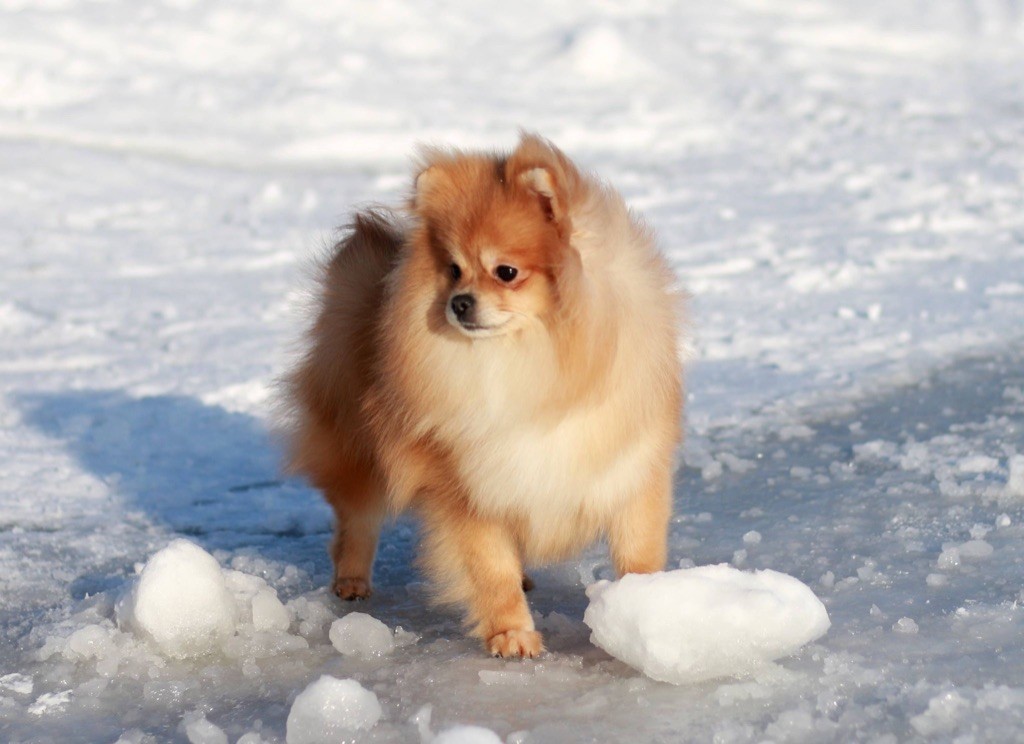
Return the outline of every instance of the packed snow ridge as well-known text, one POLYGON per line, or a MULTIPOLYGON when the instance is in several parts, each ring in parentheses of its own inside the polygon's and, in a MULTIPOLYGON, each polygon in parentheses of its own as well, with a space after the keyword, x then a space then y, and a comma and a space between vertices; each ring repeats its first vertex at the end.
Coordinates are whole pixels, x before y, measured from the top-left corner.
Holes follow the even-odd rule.
POLYGON ((616 582, 600 581, 587 588, 590 601, 583 620, 592 630, 591 642, 655 680, 679 684, 751 674, 776 659, 791 655, 806 644, 824 635, 831 623, 824 605, 805 584, 790 576, 771 570, 744 572, 724 564, 643 575, 629 574, 616 582))

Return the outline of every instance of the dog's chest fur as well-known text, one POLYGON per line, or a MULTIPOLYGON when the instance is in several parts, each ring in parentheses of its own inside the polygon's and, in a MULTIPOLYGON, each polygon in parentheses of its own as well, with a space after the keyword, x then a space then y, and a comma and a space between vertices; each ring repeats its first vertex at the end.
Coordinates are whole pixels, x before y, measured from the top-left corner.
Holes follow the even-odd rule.
POLYGON ((532 388, 529 378, 494 372, 462 380, 460 400, 465 409, 437 426, 435 432, 451 446, 458 473, 474 506, 480 513, 502 519, 513 519, 525 528, 524 545, 528 558, 547 560, 565 555, 597 537, 627 500, 643 486, 660 454, 659 438, 637 425, 637 411, 628 407, 629 395, 611 393, 602 401, 580 405, 557 417, 515 415, 515 407, 532 388))

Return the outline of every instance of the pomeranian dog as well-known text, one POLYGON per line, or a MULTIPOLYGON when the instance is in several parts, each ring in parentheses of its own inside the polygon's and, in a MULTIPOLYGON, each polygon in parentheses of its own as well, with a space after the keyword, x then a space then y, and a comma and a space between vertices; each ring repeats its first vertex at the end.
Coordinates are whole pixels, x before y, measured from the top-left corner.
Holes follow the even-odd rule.
POLYGON ((440 601, 461 606, 474 635, 497 657, 535 657, 543 647, 523 592, 531 586, 523 566, 563 560, 598 538, 606 538, 617 574, 660 571, 665 564, 674 452, 681 438, 680 320, 674 277, 654 245, 652 234, 609 186, 577 168, 559 149, 538 136, 526 134, 508 155, 425 149, 410 202, 400 215, 378 209, 359 213, 323 271, 319 313, 309 335, 307 353, 286 384, 292 412, 289 464, 321 490, 336 514, 333 591, 344 600, 370 596, 372 567, 382 522, 389 515, 411 507, 422 521, 421 560, 440 601))

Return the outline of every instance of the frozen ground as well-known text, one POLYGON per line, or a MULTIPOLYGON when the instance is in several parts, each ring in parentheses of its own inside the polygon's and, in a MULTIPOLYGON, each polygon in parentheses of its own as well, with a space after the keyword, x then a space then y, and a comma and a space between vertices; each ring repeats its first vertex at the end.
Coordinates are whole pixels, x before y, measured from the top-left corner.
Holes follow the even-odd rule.
POLYGON ((1024 24, 1016 0, 581 4, 562 0, 501 6, 403 0, 336 6, 292 0, 75 3, 71 0, 0 0, 0 739, 14 742, 283 741, 292 701, 322 675, 355 680, 379 700, 381 719, 357 735, 364 741, 422 741, 457 725, 484 726, 508 742, 933 740, 1009 741, 1024 731, 1024 24), (352 609, 327 597, 329 515, 314 492, 277 474, 278 451, 266 433, 271 381, 286 367, 301 321, 303 267, 355 202, 397 199, 407 179, 405 157, 417 138, 471 145, 511 145, 517 124, 537 129, 615 182, 649 218, 691 293, 697 357, 690 374, 689 440, 678 484, 672 565, 722 563, 791 573, 819 593, 833 622, 828 635, 755 678, 673 686, 648 680, 589 644, 583 587, 610 572, 602 549, 537 574, 533 602, 551 651, 539 661, 513 664, 485 658, 451 615, 424 609, 424 588, 408 564, 415 538, 411 524, 396 524, 381 546, 375 599, 360 606, 404 640, 385 654, 341 654, 330 641, 331 621, 352 609), (246 615, 225 650, 195 658, 170 658, 115 628, 115 604, 133 581, 135 567, 179 536, 195 541, 235 574, 233 588, 250 599, 263 592, 266 629, 246 615), (280 628, 268 586, 285 606, 289 628, 280 628))

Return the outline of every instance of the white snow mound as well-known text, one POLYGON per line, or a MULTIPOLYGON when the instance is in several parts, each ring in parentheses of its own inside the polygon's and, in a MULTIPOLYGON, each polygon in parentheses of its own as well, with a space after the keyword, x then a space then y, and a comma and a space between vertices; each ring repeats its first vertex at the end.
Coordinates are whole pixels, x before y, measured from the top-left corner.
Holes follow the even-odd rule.
POLYGON ((590 628, 592 643, 655 680, 679 684, 750 674, 770 661, 792 654, 802 646, 822 636, 831 625, 824 605, 807 586, 793 577, 770 570, 743 572, 725 564, 644 575, 630 574, 615 582, 599 581, 586 589, 590 602, 583 619, 590 628))
POLYGON ((215 650, 234 633, 237 621, 237 608, 220 565, 208 552, 186 540, 179 538, 151 557, 145 566, 131 592, 123 599, 118 608, 118 624, 152 640, 166 656, 181 658, 198 656, 215 650))
POLYGON ((348 739, 353 731, 371 729, 382 717, 382 709, 375 694, 351 679, 341 680, 328 675, 324 675, 304 689, 296 698, 290 710, 286 724, 286 744, 334 744, 348 739))

